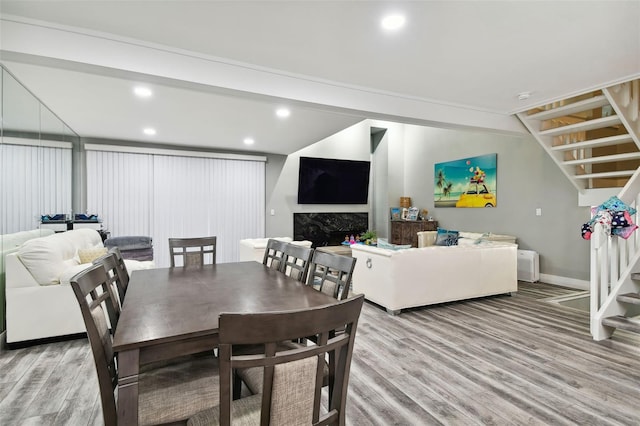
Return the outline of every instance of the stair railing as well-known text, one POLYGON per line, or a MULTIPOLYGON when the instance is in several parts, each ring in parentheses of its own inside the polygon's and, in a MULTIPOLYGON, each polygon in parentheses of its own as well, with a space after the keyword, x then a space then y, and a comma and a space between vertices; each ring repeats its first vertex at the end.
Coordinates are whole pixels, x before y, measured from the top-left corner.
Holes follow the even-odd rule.
MULTIPOLYGON (((612 316, 625 314, 625 307, 616 300, 618 295, 629 292, 637 292, 638 288, 631 278, 631 274, 640 268, 640 231, 635 231, 627 240, 608 234, 602 225, 595 224, 591 239, 590 306, 591 334, 596 341, 609 338, 615 329, 601 325, 603 319, 612 316)), ((636 144, 640 147, 640 121, 638 112, 640 104, 640 82, 636 80, 617 85, 603 90, 604 94, 636 144)), ((636 210, 640 209, 640 168, 638 168, 620 192, 617 197, 636 210)), ((640 224, 640 211, 633 216, 634 223, 640 224)))
MULTIPOLYGON (((640 232, 635 230, 627 240, 617 236, 611 236, 601 224, 595 224, 591 238, 590 305, 590 328, 594 340, 602 340, 610 337, 614 330, 610 327, 602 326, 602 319, 612 316, 625 314, 625 307, 617 302, 617 296, 624 293, 639 291, 631 278, 631 274, 636 271, 640 263, 640 232)), ((640 208, 640 168, 638 168, 618 195, 619 199, 637 210, 640 208)), ((637 211, 633 217, 634 223, 640 224, 640 212, 637 211)))

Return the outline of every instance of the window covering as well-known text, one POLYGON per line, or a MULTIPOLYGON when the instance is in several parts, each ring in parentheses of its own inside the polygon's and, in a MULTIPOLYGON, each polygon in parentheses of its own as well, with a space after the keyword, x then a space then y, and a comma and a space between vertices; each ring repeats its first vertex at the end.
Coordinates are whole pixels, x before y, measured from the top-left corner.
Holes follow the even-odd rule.
POLYGON ((87 150, 87 211, 100 215, 111 236, 142 235, 153 237, 154 259, 158 267, 169 267, 168 237, 183 237, 217 236, 217 259, 219 263, 237 261, 239 257, 239 239, 260 237, 264 235, 265 209, 265 161, 174 155, 152 154, 126 152, 87 150))

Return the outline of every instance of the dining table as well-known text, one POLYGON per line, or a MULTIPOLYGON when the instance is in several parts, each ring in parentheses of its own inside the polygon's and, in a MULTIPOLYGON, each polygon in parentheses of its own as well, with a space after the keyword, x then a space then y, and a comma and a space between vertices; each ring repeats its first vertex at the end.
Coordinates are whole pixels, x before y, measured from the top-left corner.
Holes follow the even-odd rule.
POLYGON ((238 312, 253 313, 294 310, 336 303, 335 299, 258 262, 252 261, 188 267, 160 268, 134 271, 131 276, 118 325, 113 337, 113 349, 118 355, 118 424, 137 425, 138 417, 138 376, 141 365, 209 350, 213 351, 218 345, 219 315, 224 312, 238 312))

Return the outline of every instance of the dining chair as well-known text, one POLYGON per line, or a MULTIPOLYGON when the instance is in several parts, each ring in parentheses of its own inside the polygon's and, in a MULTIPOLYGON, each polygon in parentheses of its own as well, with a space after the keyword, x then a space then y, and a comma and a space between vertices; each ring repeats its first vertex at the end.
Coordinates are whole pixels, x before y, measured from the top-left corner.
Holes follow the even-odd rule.
POLYGON ((107 313, 109 318, 111 333, 114 334, 117 327, 117 325, 121 312, 121 308, 123 301, 120 297, 119 288, 122 286, 119 284, 120 278, 119 266, 114 253, 108 253, 92 261, 93 265, 98 265, 103 267, 107 275, 107 283, 108 287, 112 293, 109 298, 109 302, 105 302, 107 313))
MULTIPOLYGON (((138 390, 138 425, 148 425, 183 422, 197 413, 217 405, 219 398, 219 374, 217 361, 210 352, 207 356, 191 357, 188 362, 175 362, 156 369, 148 369, 139 375, 138 390)), ((89 339, 97 374, 105 426, 115 426, 117 422, 117 410, 115 393, 118 383, 118 372, 116 358, 112 345, 112 337, 108 328, 103 306, 112 303, 113 293, 109 288, 109 276, 102 265, 95 265, 70 278, 71 286, 78 301, 89 339)))
POLYGON ((269 239, 266 246, 262 263, 270 268, 278 270, 282 270, 282 266, 284 251, 288 243, 280 240, 274 239, 269 239))
POLYGON ((330 295, 337 299, 342 300, 347 298, 349 293, 353 273, 355 265, 357 259, 352 257, 324 252, 319 250, 315 250, 310 264, 307 279, 307 284, 319 289, 323 293, 330 295))
POLYGON ((282 272, 291 277, 301 282, 305 282, 311 259, 314 251, 312 248, 290 243, 288 243, 284 249, 282 267, 282 272))
POLYGON ((220 397, 219 406, 204 411, 189 419, 188 425, 197 426, 216 424, 227 426, 233 424, 288 425, 308 425, 345 424, 345 411, 351 361, 358 320, 364 300, 363 294, 352 298, 323 306, 284 312, 252 313, 222 313, 219 318, 219 329, 220 397), (260 373, 262 386, 261 392, 248 397, 232 400, 231 395, 233 369, 251 369, 260 373), (323 380, 323 361, 330 353, 335 361, 332 370, 332 380, 327 407, 321 407, 321 397, 323 380), (295 339, 310 335, 316 336, 317 344, 281 351, 277 349, 279 342, 295 339), (262 354, 244 355, 233 355, 233 345, 263 345, 262 354), (344 333, 336 336, 334 329, 344 327, 344 333))
POLYGON ((169 238, 169 244, 171 263, 171 267, 182 266, 186 267, 191 266, 202 266, 206 264, 216 264, 216 250, 217 236, 210 237, 182 238, 169 238), (182 264, 175 264, 178 258, 182 260, 182 264))
POLYGON ((126 294, 130 277, 125 263, 124 258, 119 247, 112 247, 109 251, 109 253, 113 253, 115 255, 117 263, 119 276, 118 287, 118 293, 120 297, 120 301, 123 302, 126 294))

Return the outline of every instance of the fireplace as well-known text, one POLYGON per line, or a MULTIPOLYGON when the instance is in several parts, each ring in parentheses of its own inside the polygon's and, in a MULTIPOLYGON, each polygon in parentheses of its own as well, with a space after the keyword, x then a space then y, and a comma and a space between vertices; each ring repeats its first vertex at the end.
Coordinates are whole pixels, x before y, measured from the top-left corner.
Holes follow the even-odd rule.
POLYGON ((312 242, 312 247, 338 245, 344 240, 347 235, 354 235, 364 233, 368 228, 368 213, 294 213, 294 240, 308 240, 312 242))

